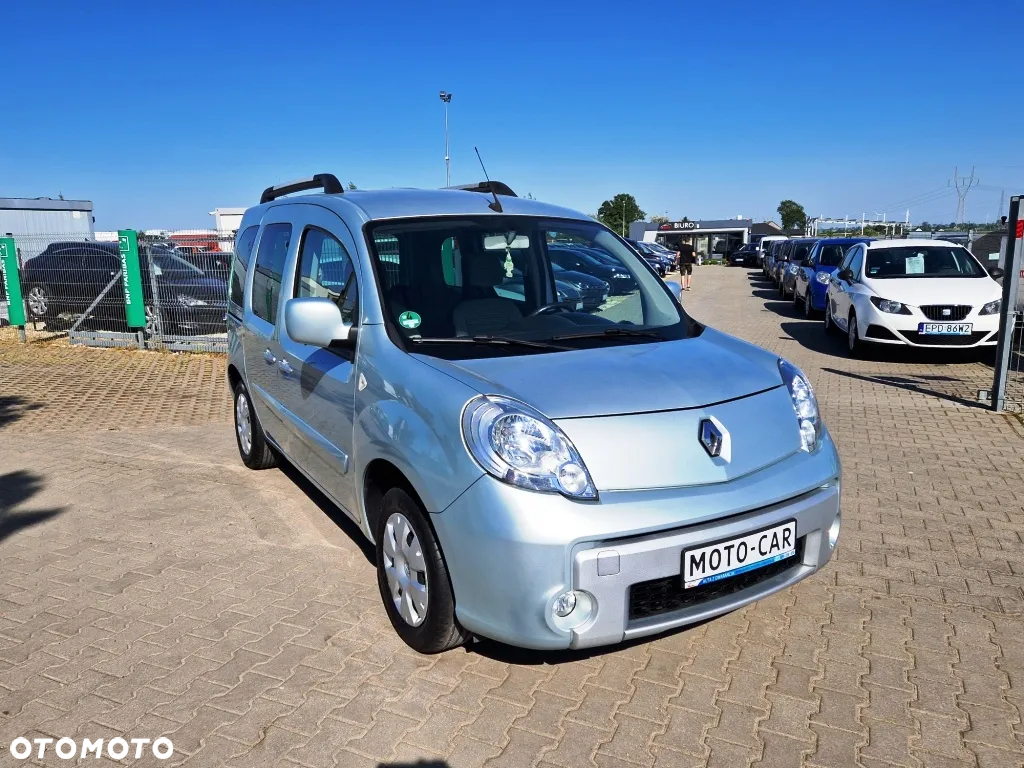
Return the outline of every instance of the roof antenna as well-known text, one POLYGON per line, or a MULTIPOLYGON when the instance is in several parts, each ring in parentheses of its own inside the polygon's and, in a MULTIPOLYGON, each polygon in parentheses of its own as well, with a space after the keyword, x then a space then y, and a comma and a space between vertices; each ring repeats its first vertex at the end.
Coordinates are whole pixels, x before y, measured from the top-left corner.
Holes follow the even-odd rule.
POLYGON ((490 180, 478 149, 475 145, 474 148, 487 182, 493 197, 493 202, 488 204, 488 207, 492 210, 500 213, 504 212, 499 201, 493 185, 490 180))

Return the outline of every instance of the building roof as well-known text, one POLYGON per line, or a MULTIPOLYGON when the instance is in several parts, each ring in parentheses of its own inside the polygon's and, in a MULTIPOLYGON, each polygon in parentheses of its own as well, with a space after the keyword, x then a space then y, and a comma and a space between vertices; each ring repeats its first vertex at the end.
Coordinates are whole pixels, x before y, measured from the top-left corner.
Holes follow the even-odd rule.
POLYGON ((93 211, 93 205, 92 201, 78 200, 55 200, 51 198, 0 198, 0 209, 19 210, 70 211, 93 211))
POLYGON ((780 235, 783 231, 779 225, 771 221, 764 221, 766 222, 752 223, 750 232, 752 236, 757 236, 780 235))

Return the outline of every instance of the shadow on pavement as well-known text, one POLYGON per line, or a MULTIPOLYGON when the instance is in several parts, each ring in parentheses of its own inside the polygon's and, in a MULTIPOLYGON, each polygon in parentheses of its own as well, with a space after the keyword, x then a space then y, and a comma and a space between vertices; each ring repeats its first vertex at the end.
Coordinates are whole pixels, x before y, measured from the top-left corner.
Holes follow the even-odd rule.
POLYGON ((869 375, 858 374, 826 367, 822 371, 862 381, 888 386, 932 396, 968 407, 989 410, 989 405, 974 400, 970 400, 935 386, 944 383, 953 384, 950 388, 959 391, 965 391, 971 384, 956 377, 906 374, 896 375, 879 374, 869 375))
POLYGON ((845 343, 843 336, 832 336, 826 333, 822 321, 803 320, 795 322, 784 322, 780 324, 780 329, 789 337, 801 344, 806 349, 822 354, 835 357, 847 358, 845 343))
POLYGON ((5 395, 0 395, 0 428, 19 419, 26 413, 44 407, 42 403, 32 402, 25 399, 19 396, 5 395))
POLYGON ((43 487, 43 477, 23 469, 0 475, 0 542, 19 531, 46 521, 63 513, 65 508, 56 508, 32 511, 14 512, 15 508, 37 494, 43 487))
POLYGON ((306 477, 303 473, 282 457, 279 457, 279 469, 284 474, 318 506, 323 513, 359 547, 364 556, 370 564, 376 566, 374 548, 354 522, 313 484, 306 477))
POLYGON ((414 763, 378 763, 377 768, 451 768, 448 762, 441 760, 421 760, 414 763))

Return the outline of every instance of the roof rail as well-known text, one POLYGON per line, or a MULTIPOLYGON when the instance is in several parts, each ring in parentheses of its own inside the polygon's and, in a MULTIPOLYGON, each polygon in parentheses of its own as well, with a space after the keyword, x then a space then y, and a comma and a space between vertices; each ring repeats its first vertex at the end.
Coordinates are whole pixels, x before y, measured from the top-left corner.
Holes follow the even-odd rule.
POLYGON ((470 191, 489 195, 493 192, 498 195, 516 197, 516 193, 507 185, 499 181, 484 181, 476 183, 453 186, 442 188, 444 189, 470 191))
POLYGON ((293 181, 266 188, 261 196, 260 204, 268 203, 280 197, 296 192, 322 188, 325 194, 343 194, 343 187, 335 175, 327 173, 315 174, 310 178, 293 181))

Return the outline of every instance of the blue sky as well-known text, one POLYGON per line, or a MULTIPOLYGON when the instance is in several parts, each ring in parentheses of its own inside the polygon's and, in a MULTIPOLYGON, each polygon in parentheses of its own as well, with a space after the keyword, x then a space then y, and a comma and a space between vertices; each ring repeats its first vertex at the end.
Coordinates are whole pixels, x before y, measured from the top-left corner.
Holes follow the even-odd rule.
POLYGON ((967 216, 982 221, 996 216, 1000 191, 1024 192, 1024 100, 1007 98, 1024 86, 1024 5, 1003 0, 863 2, 851 6, 816 2, 468 2, 138 2, 131 5, 52 1, 5 4, 3 90, 7 119, 0 122, 0 196, 58 196, 95 201, 97 228, 210 227, 212 208, 252 205, 268 184, 326 170, 361 187, 443 186, 443 112, 437 91, 451 90, 452 183, 479 180, 473 145, 479 146, 490 173, 521 193, 591 212, 614 193, 632 192, 645 211, 678 218, 773 217, 780 198, 794 198, 812 215, 851 216, 887 211, 888 218, 902 218, 908 200, 913 220, 952 221, 956 197, 946 185, 954 166, 975 166, 982 185, 968 195, 967 216))

